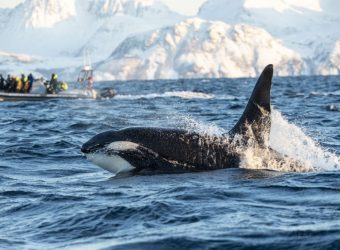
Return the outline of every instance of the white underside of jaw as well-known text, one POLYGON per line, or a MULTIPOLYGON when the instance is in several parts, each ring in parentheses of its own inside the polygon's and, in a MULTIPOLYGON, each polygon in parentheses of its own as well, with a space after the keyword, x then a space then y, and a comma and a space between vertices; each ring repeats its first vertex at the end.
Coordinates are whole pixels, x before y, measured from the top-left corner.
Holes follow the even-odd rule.
MULTIPOLYGON (((102 152, 98 152, 100 153, 95 153, 86 155, 87 158, 95 164, 104 169, 114 174, 124 173, 132 171, 135 167, 131 165, 128 161, 121 157, 115 154, 106 154, 102 152)), ((117 142, 113 142, 106 147, 107 150, 119 152, 120 151, 132 151, 137 150, 137 149, 139 145, 135 143, 127 141, 115 141, 117 142)))
POLYGON ((98 153, 93 154, 89 154, 85 156, 92 162, 102 168, 114 174, 116 174, 128 172, 132 171, 134 168, 130 163, 121 157, 117 155, 107 155, 103 153, 98 153))

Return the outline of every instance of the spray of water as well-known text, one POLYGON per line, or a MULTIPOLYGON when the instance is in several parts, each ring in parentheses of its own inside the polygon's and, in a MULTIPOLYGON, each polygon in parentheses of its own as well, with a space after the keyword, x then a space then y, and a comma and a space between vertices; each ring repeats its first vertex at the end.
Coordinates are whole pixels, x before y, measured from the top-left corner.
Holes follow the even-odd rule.
MULTIPOLYGON (((340 169, 340 157, 333 153, 329 152, 321 147, 318 143, 304 133, 302 129, 295 125, 290 123, 282 116, 280 112, 273 110, 271 116, 272 124, 270 136, 269 147, 261 147, 250 139, 246 142, 242 141, 241 135, 233 138, 232 145, 228 148, 233 148, 241 157, 240 167, 250 169, 265 169, 287 172, 333 171, 340 169)), ((189 131, 213 137, 220 136, 228 132, 212 123, 199 122, 192 117, 188 116, 182 118, 179 126, 189 131)), ((251 135, 246 137, 252 138, 251 135)))
POLYGON ((340 169, 340 157, 335 154, 328 151, 323 148, 316 142, 313 139, 306 135, 301 128, 295 125, 290 123, 282 116, 280 112, 274 110, 272 113, 272 124, 270 140, 270 144, 272 148, 280 152, 300 161, 305 163, 307 165, 313 166, 313 170, 318 171, 331 171, 340 169))
POLYGON ((182 128, 190 132, 196 132, 203 135, 214 136, 221 136, 227 132, 222 128, 213 123, 206 123, 195 120, 195 118, 191 116, 182 116, 177 122, 180 128, 182 128))

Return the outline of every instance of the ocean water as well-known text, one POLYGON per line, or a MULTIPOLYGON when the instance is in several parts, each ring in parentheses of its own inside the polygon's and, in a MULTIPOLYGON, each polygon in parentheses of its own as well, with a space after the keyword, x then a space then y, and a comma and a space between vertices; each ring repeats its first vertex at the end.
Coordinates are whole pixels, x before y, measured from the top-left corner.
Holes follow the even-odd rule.
POLYGON ((201 133, 220 134, 229 130, 241 115, 257 79, 207 79, 168 81, 135 81, 97 84, 97 88, 114 85, 120 95, 110 100, 57 100, 42 102, 26 102, 0 103, 0 249, 324 249, 340 249, 340 112, 335 109, 340 107, 340 77, 332 77, 304 77, 274 78, 272 91, 273 119, 270 145, 277 150, 306 163, 307 169, 278 168, 273 165, 264 170, 251 153, 240 169, 229 169, 207 172, 166 175, 114 176, 87 161, 80 152, 81 145, 96 134, 107 130, 138 126, 173 127, 197 131, 201 133))

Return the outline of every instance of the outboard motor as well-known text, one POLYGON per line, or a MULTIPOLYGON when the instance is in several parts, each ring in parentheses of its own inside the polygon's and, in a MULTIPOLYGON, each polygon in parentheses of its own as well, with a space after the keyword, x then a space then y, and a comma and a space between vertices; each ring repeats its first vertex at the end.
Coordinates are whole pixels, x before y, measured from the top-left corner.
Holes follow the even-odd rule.
POLYGON ((100 92, 100 97, 103 98, 112 98, 118 93, 112 88, 103 88, 105 89, 101 89, 100 92))

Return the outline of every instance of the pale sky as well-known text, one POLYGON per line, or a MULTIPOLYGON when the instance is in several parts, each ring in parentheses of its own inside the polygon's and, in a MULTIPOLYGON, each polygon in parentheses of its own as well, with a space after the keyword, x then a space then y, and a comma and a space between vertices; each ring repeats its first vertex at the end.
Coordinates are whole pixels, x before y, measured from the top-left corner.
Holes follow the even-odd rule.
MULTIPOLYGON (((202 4, 202 3, 206 1, 207 0, 160 0, 169 6, 172 9, 182 14, 189 15, 195 15, 202 4)), ((13 7, 20 3, 24 1, 25 0, 0 0, 0 8, 1 8, 13 7)))

